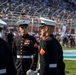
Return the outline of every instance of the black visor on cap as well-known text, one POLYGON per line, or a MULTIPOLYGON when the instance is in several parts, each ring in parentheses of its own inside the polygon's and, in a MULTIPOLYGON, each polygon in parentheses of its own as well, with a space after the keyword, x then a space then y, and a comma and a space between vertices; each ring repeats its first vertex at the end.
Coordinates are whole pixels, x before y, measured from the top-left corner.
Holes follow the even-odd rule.
POLYGON ((40 23, 40 27, 46 26, 46 24, 44 23, 40 23))
POLYGON ((40 23, 40 29, 44 28, 46 25, 45 23, 40 23))
POLYGON ((27 24, 21 24, 18 26, 23 27, 27 27, 29 25, 27 24))
POLYGON ((47 24, 44 23, 42 23, 40 24, 45 26, 47 24))

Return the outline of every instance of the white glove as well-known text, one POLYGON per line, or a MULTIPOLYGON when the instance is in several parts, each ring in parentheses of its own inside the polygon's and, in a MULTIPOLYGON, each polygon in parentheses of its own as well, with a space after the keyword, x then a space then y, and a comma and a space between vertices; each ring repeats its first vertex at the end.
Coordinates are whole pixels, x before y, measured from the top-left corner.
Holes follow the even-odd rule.
POLYGON ((29 75, 33 74, 33 70, 29 69, 26 73, 28 75, 29 75))

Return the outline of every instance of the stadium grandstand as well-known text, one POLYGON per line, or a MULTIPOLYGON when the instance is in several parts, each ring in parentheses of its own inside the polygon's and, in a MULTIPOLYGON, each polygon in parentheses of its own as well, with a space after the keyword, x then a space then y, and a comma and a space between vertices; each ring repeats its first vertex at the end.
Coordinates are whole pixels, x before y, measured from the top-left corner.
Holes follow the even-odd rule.
POLYGON ((6 22, 9 24, 7 25, 15 25, 18 20, 25 19, 23 20, 28 19, 30 19, 31 23, 29 29, 30 30, 32 26, 34 30, 39 30, 38 26, 39 24, 39 18, 40 16, 44 17, 49 18, 56 21, 57 23, 56 28, 57 32, 60 27, 61 30, 63 22, 65 19, 67 22, 67 30, 71 29, 72 33, 75 33, 76 29, 75 30, 76 18, 76 0, 0 0, 0 18, 6 22), (33 23, 32 25, 32 21, 33 19, 33 23))

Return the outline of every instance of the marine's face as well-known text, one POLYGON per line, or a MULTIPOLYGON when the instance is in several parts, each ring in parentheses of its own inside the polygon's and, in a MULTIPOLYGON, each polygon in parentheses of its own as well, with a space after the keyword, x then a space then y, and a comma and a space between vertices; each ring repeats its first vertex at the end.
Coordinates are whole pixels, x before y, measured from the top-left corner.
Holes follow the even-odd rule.
POLYGON ((41 27, 40 26, 41 35, 44 36, 45 36, 46 32, 45 26, 41 27))
POLYGON ((19 27, 20 34, 21 32, 22 34, 26 32, 26 27, 19 27))

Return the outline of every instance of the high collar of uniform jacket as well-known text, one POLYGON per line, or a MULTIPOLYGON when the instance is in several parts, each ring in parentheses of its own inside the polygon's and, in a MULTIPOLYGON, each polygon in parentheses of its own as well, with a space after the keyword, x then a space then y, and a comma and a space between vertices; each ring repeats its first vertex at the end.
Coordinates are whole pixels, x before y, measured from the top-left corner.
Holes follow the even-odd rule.
POLYGON ((54 37, 53 34, 48 35, 51 37, 54 37))
POLYGON ((43 40, 47 40, 51 38, 53 38, 53 34, 50 34, 50 35, 43 38, 41 39, 43 40))
POLYGON ((47 37, 46 38, 46 39, 53 38, 53 34, 51 34, 47 37))
POLYGON ((28 37, 30 35, 27 33, 23 35, 22 38, 28 37))

